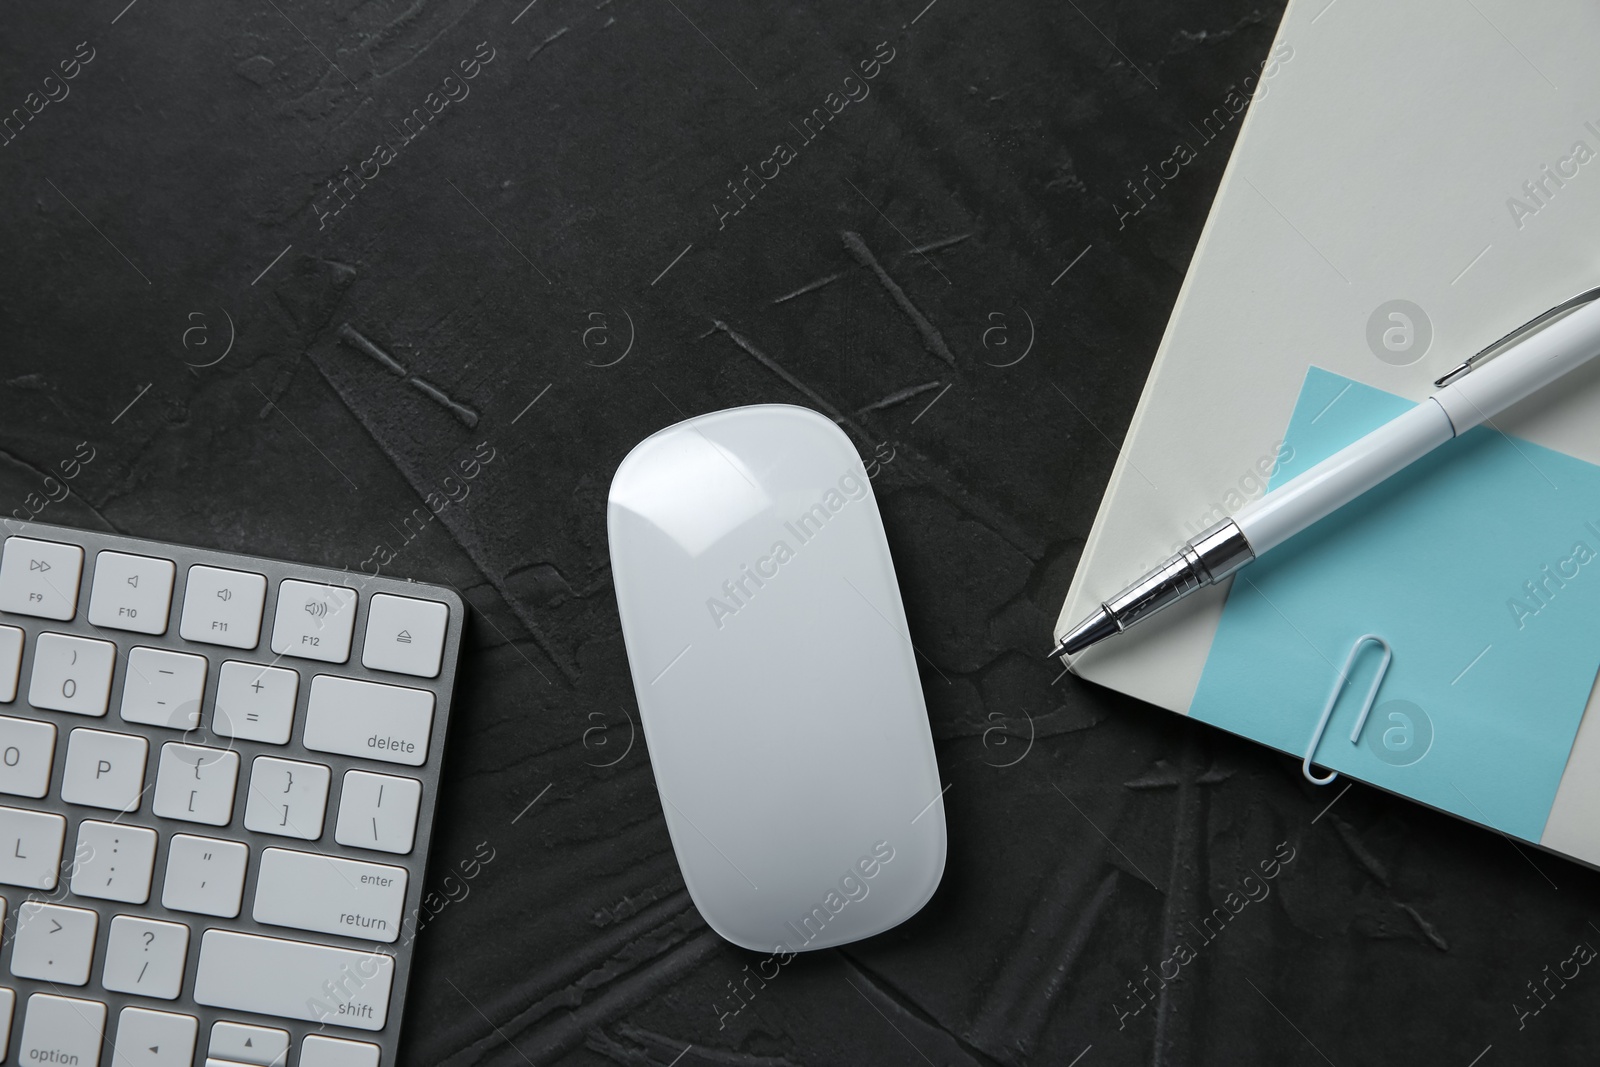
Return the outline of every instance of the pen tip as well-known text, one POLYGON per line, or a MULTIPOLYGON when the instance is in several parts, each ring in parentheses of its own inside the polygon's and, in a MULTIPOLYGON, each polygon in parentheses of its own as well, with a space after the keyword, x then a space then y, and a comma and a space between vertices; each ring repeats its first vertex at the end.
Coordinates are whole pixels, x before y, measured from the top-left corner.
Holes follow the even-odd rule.
POLYGON ((1115 619, 1103 606, 1068 632, 1060 641, 1056 648, 1051 654, 1051 658, 1060 658, 1076 654, 1121 631, 1115 619))

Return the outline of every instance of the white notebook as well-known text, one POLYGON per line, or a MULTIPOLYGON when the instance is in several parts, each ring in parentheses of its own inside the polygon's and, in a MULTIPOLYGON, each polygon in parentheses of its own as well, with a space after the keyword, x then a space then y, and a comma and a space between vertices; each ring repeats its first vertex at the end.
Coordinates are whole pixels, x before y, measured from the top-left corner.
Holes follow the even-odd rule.
MULTIPOLYGON (((1291 0, 1272 50, 1276 67, 1249 109, 1056 627, 1058 635, 1197 532, 1264 490, 1311 366, 1416 402, 1452 366, 1539 312, 1600 282, 1600 69, 1592 50, 1600 35, 1600 8, 1577 0, 1551 0, 1535 18, 1512 0, 1410 0, 1291 0)), ((1177 712, 1189 714, 1230 590, 1213 588, 1077 658, 1076 674, 1177 712)), ((1591 463, 1600 463, 1600 365, 1593 365, 1494 420, 1505 433, 1591 463)), ((1581 816, 1600 807, 1600 701, 1591 696, 1542 834, 1527 838, 1588 862, 1600 864, 1600 821, 1581 816)), ((1138 216, 1125 220, 1137 240, 1138 216)))

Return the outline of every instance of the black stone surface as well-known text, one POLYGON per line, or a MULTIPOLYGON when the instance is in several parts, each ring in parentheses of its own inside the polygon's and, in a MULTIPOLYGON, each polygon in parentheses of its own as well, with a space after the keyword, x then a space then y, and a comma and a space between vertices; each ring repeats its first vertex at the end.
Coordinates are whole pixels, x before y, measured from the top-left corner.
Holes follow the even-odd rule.
POLYGON ((0 20, 0 116, 22 107, 0 153, 0 513, 59 493, 60 465, 86 440, 96 452, 39 518, 221 548, 455 583, 474 605, 430 880, 436 911, 421 939, 406 1023, 408 1064, 662 1065, 1591 1063, 1600 1050, 1599 975, 1551 979, 1581 942, 1599 945, 1592 872, 1361 786, 1313 790, 1291 760, 1065 677, 1041 656, 1238 126, 1207 142, 1194 130, 1265 57, 1281 7, 1222 2, 708 4, 702 0, 192 3, 97 1, 7 8, 0 20), (907 604, 947 792, 951 856, 941 891, 920 916, 874 941, 797 959, 739 1005, 729 990, 761 962, 712 935, 687 899, 670 847, 637 721, 608 572, 602 505, 613 468, 637 439, 687 415, 762 400, 809 404, 837 418, 866 455, 893 454, 876 481, 907 604), (1184 139, 1199 153, 1140 213, 1123 219, 1127 190, 1184 139), (877 75, 809 140, 800 127, 855 70, 878 54, 877 75), (1199 924, 1277 854, 1276 878, 1207 939, 1199 924), (782 143, 794 151, 746 204, 730 191, 782 143), (1193 952, 1165 989, 1153 978, 1181 941, 1193 952), (481 441, 496 457, 468 480, 457 463, 481 441), (433 522, 415 521, 429 492, 457 497, 433 522))

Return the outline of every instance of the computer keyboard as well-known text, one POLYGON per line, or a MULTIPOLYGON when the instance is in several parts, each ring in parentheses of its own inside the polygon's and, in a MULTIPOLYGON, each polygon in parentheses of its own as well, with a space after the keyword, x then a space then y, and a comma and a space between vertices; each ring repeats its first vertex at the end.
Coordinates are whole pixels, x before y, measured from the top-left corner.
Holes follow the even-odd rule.
POLYGON ((395 1059, 464 616, 463 600, 449 588, 41 524, 4 521, 0 551, 0 1049, 3 1063, 125 1067, 388 1067, 395 1059))

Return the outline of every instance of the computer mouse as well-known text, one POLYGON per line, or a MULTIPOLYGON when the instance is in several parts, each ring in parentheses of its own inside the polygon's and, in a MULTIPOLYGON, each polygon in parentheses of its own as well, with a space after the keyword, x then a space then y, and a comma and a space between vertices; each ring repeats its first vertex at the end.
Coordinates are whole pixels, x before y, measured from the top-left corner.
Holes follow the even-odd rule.
POLYGON ((711 413, 663 429, 638 444, 622 462, 609 489, 608 528, 614 586, 646 744, 675 853, 691 898, 713 930, 736 945, 763 952, 801 952, 845 944, 884 931, 915 914, 931 897, 942 876, 947 851, 943 798, 927 714, 895 572, 870 480, 851 441, 832 421, 807 408, 760 404, 711 413))

